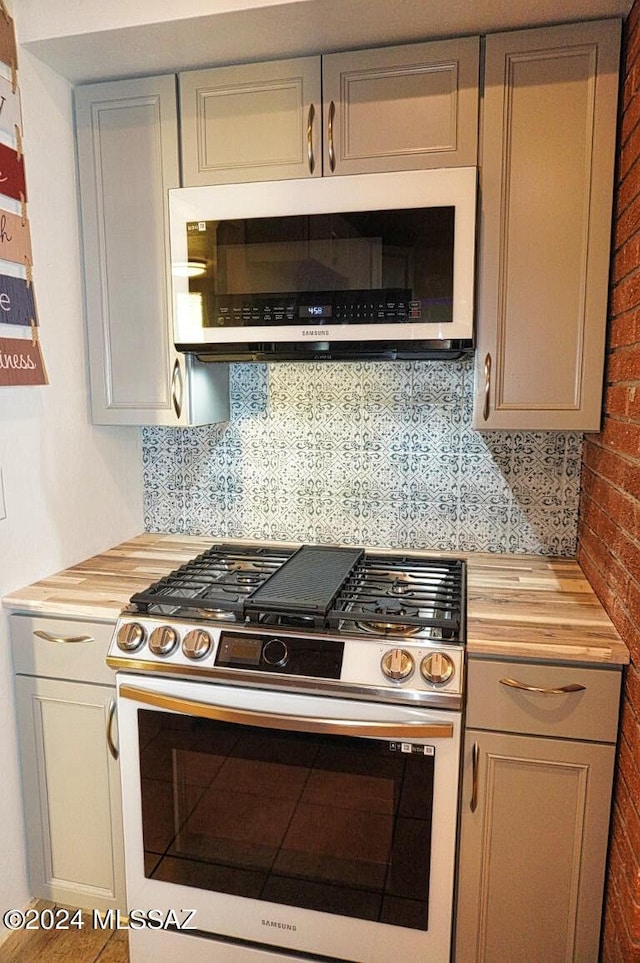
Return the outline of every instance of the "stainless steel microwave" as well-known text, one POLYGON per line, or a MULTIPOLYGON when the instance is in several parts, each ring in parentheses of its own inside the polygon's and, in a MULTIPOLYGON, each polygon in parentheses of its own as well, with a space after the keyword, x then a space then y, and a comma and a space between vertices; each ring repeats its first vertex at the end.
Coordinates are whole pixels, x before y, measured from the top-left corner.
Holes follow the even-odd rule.
POLYGON ((474 280, 477 171, 473 167, 175 189, 169 192, 173 314, 176 349, 195 353, 204 360, 409 359, 456 356, 473 346, 474 280))

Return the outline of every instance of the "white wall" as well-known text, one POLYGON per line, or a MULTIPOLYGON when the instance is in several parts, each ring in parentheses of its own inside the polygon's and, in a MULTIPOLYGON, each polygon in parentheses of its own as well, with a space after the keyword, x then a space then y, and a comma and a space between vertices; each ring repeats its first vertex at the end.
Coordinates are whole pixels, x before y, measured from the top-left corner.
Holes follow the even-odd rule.
MULTIPOLYGON (((322 7, 322 0, 182 0, 178 3, 161 0, 84 0, 80 3, 67 0, 14 0, 14 8, 19 6, 25 15, 23 40, 29 41, 174 21, 205 17, 216 17, 223 14, 276 6, 293 9, 296 5, 301 7, 305 16, 314 17, 313 7, 322 7), (311 9, 303 11, 307 3, 311 9)), ((338 0, 336 11, 340 8, 349 16, 350 8, 358 9, 358 15, 365 15, 367 7, 372 8, 374 17, 385 16, 388 31, 392 29, 394 18, 405 16, 402 7, 411 9, 411 16, 423 20, 428 25, 425 35, 432 31, 439 35, 438 24, 454 17, 457 32, 465 32, 460 28, 475 22, 468 17, 477 17, 485 24, 503 22, 505 17, 517 17, 517 22, 521 24, 626 15, 633 0, 538 0, 534 6, 525 0, 514 0, 508 5, 502 0, 452 0, 406 0, 393 11, 385 0, 378 4, 375 0, 338 0), (505 7, 515 8, 511 15, 505 7)))
MULTIPOLYGON (((0 521, 0 596, 86 557, 142 530, 142 490, 139 433, 137 429, 96 428, 89 423, 87 377, 71 92, 69 83, 24 51, 19 51, 18 78, 22 100, 25 160, 34 264, 34 284, 41 329, 41 342, 51 385, 44 387, 0 387, 0 456, 6 517, 0 521)), ((30 896, 25 874, 24 841, 15 732, 12 676, 6 619, 0 620, 0 757, 2 770, 0 801, 0 911, 14 906, 21 907, 30 896)))
POLYGON ((154 0, 111 0, 107 3, 102 0, 83 0, 82 4, 72 3, 67 0, 51 0, 45 3, 41 0, 14 0, 14 9, 18 9, 23 15, 23 41, 84 33, 205 16, 246 9, 272 6, 293 0, 182 0, 179 4, 154 0))
POLYGON ((14 0, 14 8, 22 13, 23 41, 30 51, 67 78, 77 83, 169 72, 214 65, 265 60, 382 45, 511 29, 519 26, 626 15, 633 0, 538 0, 533 4, 528 0, 404 0, 396 4, 381 0, 139 0, 14 0))

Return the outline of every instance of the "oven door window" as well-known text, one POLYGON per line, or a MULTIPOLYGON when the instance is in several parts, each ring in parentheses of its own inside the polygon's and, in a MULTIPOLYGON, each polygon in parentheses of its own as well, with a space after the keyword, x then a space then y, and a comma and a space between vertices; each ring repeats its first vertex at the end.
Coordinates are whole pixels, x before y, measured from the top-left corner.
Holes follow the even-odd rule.
POLYGON ((312 735, 233 725, 168 713, 138 709, 145 876, 183 885, 427 931, 435 750, 431 747, 365 739, 312 735))

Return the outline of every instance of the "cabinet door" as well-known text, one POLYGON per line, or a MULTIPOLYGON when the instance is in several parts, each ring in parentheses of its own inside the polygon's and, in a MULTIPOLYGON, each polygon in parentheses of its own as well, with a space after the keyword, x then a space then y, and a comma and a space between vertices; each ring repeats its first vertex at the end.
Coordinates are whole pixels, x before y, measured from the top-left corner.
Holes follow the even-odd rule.
POLYGON ((471 38, 334 54, 323 56, 323 89, 325 128, 324 175, 477 165, 479 38, 471 38))
POLYGON ((456 945, 456 963, 523 963, 597 962, 615 746, 511 735, 470 729, 466 735, 462 805, 456 945))
POLYGON ((319 56, 184 72, 180 76, 181 131, 184 186, 188 186, 320 176, 322 172, 320 151, 321 123, 321 69, 319 56))
POLYGON ((198 364, 175 353, 172 333, 167 189, 179 187, 179 173, 175 79, 174 75, 78 87, 76 91, 76 111, 93 422, 99 424, 144 424, 177 425, 207 423, 228 418, 227 368, 209 366, 199 377, 199 392, 192 391, 189 367, 198 364), (202 381, 210 380, 212 391, 202 392, 202 381))
POLYGON ((481 214, 475 427, 542 429, 597 430, 600 425, 606 319, 617 100, 620 23, 613 20, 499 34, 487 37, 481 156, 481 214))
POLYGON ((16 676, 16 689, 31 896, 89 909, 125 908, 124 873, 119 767, 108 750, 107 739, 116 690, 110 687, 23 676, 16 676))

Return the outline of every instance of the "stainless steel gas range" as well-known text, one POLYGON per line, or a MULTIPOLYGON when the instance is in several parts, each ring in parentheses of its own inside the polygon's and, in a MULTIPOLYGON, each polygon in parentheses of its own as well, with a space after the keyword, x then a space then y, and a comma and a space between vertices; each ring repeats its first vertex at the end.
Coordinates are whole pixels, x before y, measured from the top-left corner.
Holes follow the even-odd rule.
POLYGON ((129 932, 131 961, 190 959, 232 963, 303 960, 344 960, 367 963, 447 961, 450 957, 464 670, 465 566, 463 560, 368 552, 355 548, 304 545, 298 551, 245 544, 217 545, 131 599, 117 624, 107 660, 117 672, 128 904, 133 919, 143 921, 129 932))

